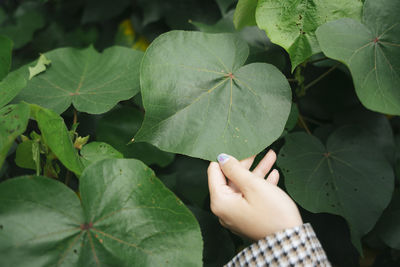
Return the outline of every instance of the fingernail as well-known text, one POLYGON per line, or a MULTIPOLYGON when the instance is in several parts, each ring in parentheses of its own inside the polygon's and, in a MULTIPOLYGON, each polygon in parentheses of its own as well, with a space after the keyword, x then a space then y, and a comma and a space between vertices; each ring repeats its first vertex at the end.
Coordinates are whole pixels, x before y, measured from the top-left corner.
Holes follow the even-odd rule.
POLYGON ((217 158, 218 162, 222 165, 226 163, 229 159, 229 155, 222 153, 218 155, 217 158))

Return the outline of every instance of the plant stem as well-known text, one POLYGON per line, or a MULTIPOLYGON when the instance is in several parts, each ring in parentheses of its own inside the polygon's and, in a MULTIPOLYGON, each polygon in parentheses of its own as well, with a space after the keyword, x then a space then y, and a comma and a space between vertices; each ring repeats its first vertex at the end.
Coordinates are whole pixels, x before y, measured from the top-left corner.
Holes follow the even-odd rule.
POLYGON ((297 84, 298 81, 296 79, 292 78, 287 78, 288 82, 296 82, 297 84))
POLYGON ((334 70, 341 64, 339 63, 337 63, 337 64, 333 66, 328 70, 322 74, 314 80, 308 84, 304 87, 304 91, 305 91, 316 84, 317 83, 325 77, 334 70))
POLYGON ((65 185, 68 186, 71 176, 71 172, 68 170, 67 170, 65 182, 65 185))
POLYGON ((300 123, 309 135, 313 135, 312 134, 303 118, 303 117, 299 112, 299 121, 300 123))
POLYGON ((73 124, 76 124, 78 120, 77 117, 77 111, 74 107, 73 114, 73 124))

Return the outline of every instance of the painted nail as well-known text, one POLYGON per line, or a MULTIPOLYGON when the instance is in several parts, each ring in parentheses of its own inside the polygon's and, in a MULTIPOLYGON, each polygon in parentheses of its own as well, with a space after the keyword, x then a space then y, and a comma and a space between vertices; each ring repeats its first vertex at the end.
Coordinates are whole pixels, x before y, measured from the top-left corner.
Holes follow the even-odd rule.
POLYGON ((222 153, 218 155, 217 158, 218 162, 222 165, 226 163, 229 159, 229 155, 222 153))

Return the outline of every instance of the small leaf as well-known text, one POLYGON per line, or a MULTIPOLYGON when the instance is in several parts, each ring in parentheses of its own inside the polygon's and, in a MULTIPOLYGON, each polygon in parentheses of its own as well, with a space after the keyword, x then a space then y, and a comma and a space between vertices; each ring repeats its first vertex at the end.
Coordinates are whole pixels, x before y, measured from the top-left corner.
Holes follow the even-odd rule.
POLYGON ((241 29, 246 26, 251 26, 256 25, 256 23, 255 14, 258 0, 239 0, 239 1, 236 7, 234 16, 233 21, 236 29, 240 30, 241 29))
POLYGON ((82 161, 85 166, 86 167, 93 163, 104 159, 113 158, 123 158, 123 155, 118 151, 107 143, 99 142, 92 142, 84 146, 80 152, 80 153, 82 157, 83 161, 82 161))
POLYGON ((8 257, 0 257, 0 266, 173 266, 202 266, 202 240, 199 226, 195 218, 182 202, 154 176, 154 172, 138 160, 128 159, 108 159, 91 164, 82 175, 79 189, 82 202, 73 191, 58 181, 44 177, 23 177, 10 179, 0 184, 0 194, 1 234, 0 251, 8 257), (47 253, 37 253, 39 249, 47 253))
POLYGON ((29 105, 22 103, 21 104, 9 105, 5 107, 0 109, 0 169, 6 157, 8 152, 16 138, 25 131, 28 123, 30 112, 29 105))
POLYGON ((39 128, 42 134, 43 141, 52 151, 63 164, 67 168, 72 171, 79 177, 83 169, 83 166, 79 158, 77 151, 74 147, 65 124, 63 118, 53 111, 35 105, 31 105, 32 113, 33 117, 36 119, 39 128))
POLYGON ((256 12, 256 17, 257 25, 266 32, 271 41, 283 47, 289 54, 292 65, 292 72, 301 63, 313 55, 321 51, 316 38, 315 33, 318 27, 328 21, 331 21, 339 18, 348 17, 360 20, 362 11, 362 3, 358 0, 290 0, 282 1, 270 0, 259 0, 256 12))
POLYGON ((326 212, 339 215, 345 218, 350 227, 352 242, 361 253, 361 237, 372 229, 391 199, 394 185, 394 175, 391 165, 385 158, 382 152, 374 146, 374 137, 361 128, 351 126, 340 128, 329 136, 326 147, 315 137, 302 133, 296 133, 290 134, 285 137, 286 142, 280 151, 277 163, 285 177, 285 185, 290 195, 304 208, 312 212, 326 212))
POLYGON ((114 46, 105 50, 101 55, 92 47, 82 50, 71 48, 60 48, 44 54, 52 63, 52 67, 42 74, 29 81, 26 87, 17 97, 15 101, 23 100, 27 102, 36 104, 53 110, 60 114, 66 110, 72 103, 78 111, 85 112, 92 114, 98 114, 106 112, 116 105, 120 101, 129 99, 139 92, 139 68, 143 52, 121 47, 114 46))
POLYGON ((48 60, 45 56, 44 54, 41 54, 38 60, 38 61, 34 67, 29 67, 29 80, 30 80, 35 76, 45 71, 47 66, 51 64, 51 60, 48 60))
POLYGON ((0 81, 5 77, 6 77, 10 69, 11 65, 11 60, 13 43, 9 38, 0 35, 0 81))
POLYGON ((387 245, 392 248, 396 249, 400 249, 400 193, 397 189, 394 193, 393 198, 389 206, 385 211, 376 226, 377 232, 381 240, 387 245))
POLYGON ((396 0, 367 0, 365 3, 363 17, 363 23, 349 19, 342 19, 330 22, 319 27, 317 31, 317 35, 322 51, 329 57, 344 62, 350 70, 358 97, 364 106, 371 110, 387 114, 400 115, 400 91, 398 87, 400 83, 400 25, 398 15, 400 12, 400 2, 396 0))
POLYGON ((147 50, 141 66, 141 91, 146 112, 142 127, 135 136, 135 141, 149 142, 162 150, 214 161, 216 156, 223 151, 242 159, 258 153, 273 142, 281 135, 290 111, 291 99, 290 87, 284 75, 274 66, 264 63, 254 63, 243 66, 249 52, 247 44, 233 34, 211 34, 196 32, 173 31, 162 35, 152 42, 147 50))
POLYGON ((21 143, 17 146, 15 162, 18 167, 29 169, 36 170, 36 164, 33 158, 33 143, 36 143, 32 140, 28 140, 21 143))

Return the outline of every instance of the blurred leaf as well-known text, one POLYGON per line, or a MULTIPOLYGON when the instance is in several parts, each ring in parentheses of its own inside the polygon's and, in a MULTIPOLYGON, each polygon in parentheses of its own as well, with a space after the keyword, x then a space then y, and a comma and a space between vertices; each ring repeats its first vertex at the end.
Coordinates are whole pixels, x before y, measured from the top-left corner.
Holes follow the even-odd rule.
POLYGON ((379 236, 385 244, 392 248, 396 249, 400 249, 400 194, 399 190, 395 190, 394 195, 393 193, 393 198, 388 208, 387 208, 377 224, 377 231, 379 236))
POLYGON ((111 1, 107 0, 85 0, 85 5, 82 17, 82 24, 93 22, 101 22, 109 19, 121 14, 124 10, 128 8, 132 1, 130 0, 115 0, 111 1))
POLYGON ((172 31, 157 38, 147 50, 141 66, 141 91, 146 112, 143 125, 135 136, 135 140, 149 142, 163 150, 178 153, 209 160, 213 160, 222 151, 241 159, 254 155, 269 145, 281 135, 290 111, 291 99, 290 86, 281 72, 273 66, 265 63, 254 63, 243 66, 248 56, 248 47, 246 43, 232 34, 211 34, 195 32, 172 31), (253 129, 256 124, 257 130, 253 129))
POLYGON ((258 0, 239 0, 235 10, 235 14, 233 20, 236 29, 240 30, 241 29, 246 26, 251 26, 256 25, 255 13, 256 11, 257 4, 258 0))
POLYGON ((28 140, 21 143, 17 146, 15 162, 18 167, 29 169, 36 170, 36 164, 34 160, 33 159, 33 143, 36 143, 32 140, 28 140))
POLYGON ((28 67, 29 71, 29 80, 30 80, 35 76, 45 71, 47 66, 51 64, 51 60, 48 60, 42 53, 39 58, 35 66, 33 67, 28 67))
POLYGON ((289 53, 292 65, 292 72, 299 64, 303 62, 311 56, 321 51, 316 38, 315 32, 319 26, 325 23, 339 18, 348 17, 360 20, 362 11, 362 3, 358 0, 325 0, 313 1, 312 4, 308 4, 308 0, 289 0, 285 1, 267 0, 260 0, 257 7, 256 14, 257 25, 266 32, 271 41, 283 47, 289 53))
POLYGON ((236 1, 237 0, 215 0, 220 10, 222 15, 224 16, 226 14, 236 1))
POLYGON ((187 30, 192 28, 189 22, 190 20, 203 22, 204 23, 214 23, 220 16, 220 14, 218 6, 214 0, 170 0, 166 1, 162 0, 138 0, 138 5, 142 7, 144 13, 143 16, 143 24, 146 25, 150 23, 155 22, 161 19, 165 19, 167 25, 173 29, 183 29, 187 30))
POLYGON ((164 184, 174 192, 180 198, 186 203, 202 208, 209 197, 207 170, 209 162, 200 159, 178 156, 171 166, 168 166, 172 173, 160 177, 164 184))
POLYGON ((204 242, 203 253, 203 267, 218 267, 222 266, 231 260, 235 255, 235 247, 233 242, 228 232, 219 222, 217 217, 210 212, 196 208, 198 207, 189 206, 190 209, 196 217, 200 225, 201 230, 204 242))
POLYGON ((130 19, 126 19, 119 24, 115 39, 115 44, 118 45, 124 46, 143 51, 145 51, 149 45, 150 44, 148 40, 142 36, 137 34, 132 24, 130 19))
POLYGON ((71 48, 60 48, 44 54, 52 63, 52 67, 42 74, 29 81, 26 88, 17 96, 16 101, 22 100, 48 108, 60 113, 64 112, 72 103, 78 111, 86 112, 92 114, 98 114, 106 112, 116 105, 119 101, 128 99, 138 93, 139 89, 139 67, 143 52, 116 46, 106 49, 101 55, 92 47, 82 50, 71 48))
POLYGON ((52 151, 66 168, 74 172, 78 177, 82 172, 84 168, 80 160, 77 152, 72 143, 69 133, 65 124, 63 118, 53 111, 35 105, 31 105, 31 110, 32 115, 35 119, 42 134, 43 141, 52 151))
POLYGON ((337 130, 328 138, 326 147, 315 137, 302 133, 296 133, 290 134, 285 137, 286 142, 280 151, 277 163, 284 173, 286 188, 292 197, 304 208, 312 212, 326 212, 344 217, 350 226, 352 241, 361 254, 361 244, 360 240, 363 235, 370 231, 388 204, 390 200, 394 185, 393 181, 394 177, 390 164, 374 145, 374 140, 368 132, 357 127, 345 127, 337 130))
POLYGON ((11 65, 11 60, 13 43, 9 38, 0 35, 0 81, 5 77, 6 77, 10 69, 11 65))
POLYGON ((142 123, 144 115, 138 109, 127 107, 119 107, 104 115, 97 123, 96 140, 108 143, 123 154, 127 158, 136 158, 142 161, 147 165, 156 164, 163 167, 171 163, 174 158, 174 154, 162 151, 148 143, 134 142, 130 145, 129 143, 140 127, 142 123))
POLYGON ((30 112, 29 106, 24 103, 19 104, 6 106, 0 109, 0 167, 2 166, 5 159, 7 155, 9 150, 13 144, 15 139, 25 131, 28 123, 30 112))
POLYGON ((398 16, 400 12, 400 2, 396 0, 368 0, 365 4, 363 14, 363 24, 357 21, 350 19, 343 19, 327 23, 319 27, 317 31, 317 35, 322 51, 329 57, 343 62, 347 65, 351 72, 358 97, 365 107, 374 111, 390 114, 400 115, 400 92, 398 88, 400 81, 400 26, 398 16))
POLYGON ((86 167, 93 163, 104 159, 113 158, 123 158, 123 155, 118 151, 108 144, 107 143, 99 142, 91 142, 84 146, 80 152, 84 166, 86 167))
POLYGON ((16 11, 15 16, 16 24, 5 24, 0 26, 0 34, 4 35, 13 40, 14 44, 14 49, 18 49, 22 47, 32 40, 34 32, 41 28, 45 25, 44 17, 40 13, 35 10, 22 9, 16 11))
POLYGON ((154 175, 153 171, 139 161, 131 159, 110 159, 91 164, 82 175, 79 187, 81 202, 74 192, 60 182, 44 177, 24 177, 12 179, 0 184, 0 205, 2 242, 0 242, 0 250, 8 256, 0 258, 0 266, 78 266, 82 265, 89 266, 166 266, 201 266, 202 244, 200 229, 194 216, 154 175), (47 253, 37 253, 39 248, 47 253))

